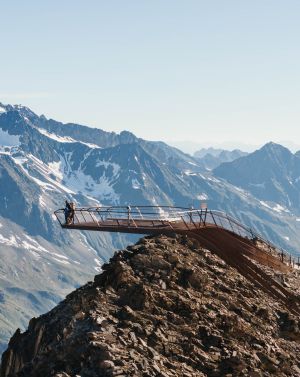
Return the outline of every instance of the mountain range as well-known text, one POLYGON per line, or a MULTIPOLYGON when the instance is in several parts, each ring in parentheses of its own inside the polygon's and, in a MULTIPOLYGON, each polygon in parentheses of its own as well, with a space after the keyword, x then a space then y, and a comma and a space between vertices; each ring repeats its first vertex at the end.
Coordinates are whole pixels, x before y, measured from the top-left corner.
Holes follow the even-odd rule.
POLYGON ((241 157, 248 155, 248 153, 237 149, 230 151, 221 149, 209 148, 203 148, 194 153, 194 157, 198 160, 199 165, 206 169, 211 170, 217 167, 225 162, 231 162, 241 157))
POLYGON ((66 198, 75 202, 79 206, 124 205, 130 204, 191 206, 198 207, 205 200, 209 208, 225 211, 247 225, 251 226, 275 243, 297 253, 298 237, 300 226, 300 207, 298 199, 298 189, 299 153, 293 154, 279 145, 272 144, 246 156, 240 156, 234 161, 223 163, 210 172, 198 159, 164 143, 142 140, 126 130, 118 134, 75 124, 65 124, 37 115, 25 106, 0 105, 0 283, 0 353, 6 346, 7 339, 17 327, 26 328, 28 319, 50 309, 70 291, 84 283, 100 270, 102 263, 110 257, 115 249, 122 248, 137 238, 132 236, 70 231, 62 231, 53 214, 54 210, 63 206, 66 198))

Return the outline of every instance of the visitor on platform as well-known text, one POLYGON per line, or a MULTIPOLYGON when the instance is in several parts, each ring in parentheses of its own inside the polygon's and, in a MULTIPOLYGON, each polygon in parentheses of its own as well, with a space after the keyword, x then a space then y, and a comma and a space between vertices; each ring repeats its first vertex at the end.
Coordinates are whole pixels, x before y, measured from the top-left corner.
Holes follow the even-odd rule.
POLYGON ((65 204, 64 212, 65 220, 65 224, 68 225, 70 224, 70 217, 72 210, 71 205, 66 199, 65 204))

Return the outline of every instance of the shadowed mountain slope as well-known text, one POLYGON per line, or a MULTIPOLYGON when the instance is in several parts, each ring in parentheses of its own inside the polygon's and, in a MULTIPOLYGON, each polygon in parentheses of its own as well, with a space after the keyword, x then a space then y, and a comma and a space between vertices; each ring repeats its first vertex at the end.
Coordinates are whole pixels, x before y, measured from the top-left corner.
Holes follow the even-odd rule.
POLYGON ((214 170, 215 175, 224 179, 236 186, 240 187, 252 193, 254 196, 263 201, 276 203, 280 206, 286 208, 294 213, 300 213, 300 159, 297 154, 293 154, 286 148, 280 145, 273 143, 269 143, 253 153, 232 162, 225 163, 221 165, 214 170))

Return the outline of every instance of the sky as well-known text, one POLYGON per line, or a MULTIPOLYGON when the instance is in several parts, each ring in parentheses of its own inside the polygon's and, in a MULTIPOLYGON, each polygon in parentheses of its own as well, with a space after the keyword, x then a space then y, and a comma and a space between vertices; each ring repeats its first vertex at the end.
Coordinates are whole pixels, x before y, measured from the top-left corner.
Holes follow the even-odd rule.
POLYGON ((287 141, 300 144, 300 43, 300 0, 225 0, 84 0, 9 0, 0 0, 0 102, 27 106, 37 113, 65 122, 74 122, 117 132, 126 129, 145 139, 160 140, 176 143, 223 145, 228 144, 259 145, 271 140, 276 142, 287 141))

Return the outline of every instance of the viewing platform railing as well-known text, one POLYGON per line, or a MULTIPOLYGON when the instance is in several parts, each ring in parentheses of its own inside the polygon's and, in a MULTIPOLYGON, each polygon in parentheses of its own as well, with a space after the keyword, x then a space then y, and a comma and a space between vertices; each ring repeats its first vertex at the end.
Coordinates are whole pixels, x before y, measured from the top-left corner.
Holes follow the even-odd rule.
POLYGON ((82 229, 86 228, 105 231, 116 231, 127 228, 133 234, 135 229, 141 229, 147 232, 151 233, 151 229, 170 231, 182 230, 191 231, 208 226, 215 226, 224 229, 253 242, 258 246, 263 247, 265 251, 277 256, 281 261, 293 266, 298 265, 290 253, 268 241, 251 228, 244 225, 235 219, 225 213, 219 211, 204 209, 199 210, 180 207, 158 206, 113 206, 109 207, 102 207, 80 208, 75 209, 70 223, 66 223, 65 218, 64 209, 60 209, 54 212, 60 224, 63 228, 82 229))

